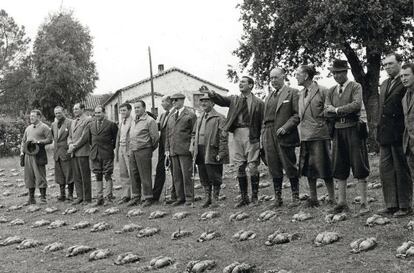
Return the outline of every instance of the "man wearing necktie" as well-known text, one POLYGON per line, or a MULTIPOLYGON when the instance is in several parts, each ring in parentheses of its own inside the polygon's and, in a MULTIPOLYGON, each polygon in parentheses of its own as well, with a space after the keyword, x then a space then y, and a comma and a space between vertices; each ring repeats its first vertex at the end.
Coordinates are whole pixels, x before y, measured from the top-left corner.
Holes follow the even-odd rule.
POLYGON ((206 93, 204 96, 200 98, 200 105, 204 113, 198 118, 193 130, 193 135, 190 150, 198 167, 200 181, 204 188, 205 192, 205 201, 202 207, 205 208, 209 207, 212 203, 212 193, 213 191, 214 206, 216 206, 219 199, 220 189, 222 182, 223 168, 223 164, 228 164, 228 136, 227 132, 222 131, 222 127, 225 121, 225 117, 214 110, 214 104, 210 99, 206 93))
MULTIPOLYGON (((166 131, 166 127, 168 120, 170 117, 170 113, 172 109, 172 101, 170 96, 163 96, 161 104, 165 112, 160 115, 158 125, 158 129, 160 133, 160 137, 158 149, 158 160, 156 168, 156 172, 154 181, 153 192, 153 200, 157 202, 160 198, 165 182, 166 178, 165 163, 165 151, 166 131)), ((171 192, 171 200, 164 200, 171 203, 176 201, 176 197, 174 187, 172 187, 171 192)))
POLYGON ((121 122, 119 124, 115 154, 115 161, 119 163, 119 172, 120 180, 124 188, 124 192, 118 204, 123 204, 129 202, 131 197, 131 185, 130 178, 128 150, 129 150, 129 134, 132 122, 133 122, 131 114, 132 108, 131 104, 127 103, 122 103, 119 108, 121 118, 121 122))
POLYGON ((411 213, 411 196, 408 192, 411 186, 411 181, 409 169, 403 147, 403 135, 405 127, 404 122, 404 114, 403 110, 402 99, 406 93, 406 89, 402 83, 399 76, 401 68, 402 57, 397 54, 390 54, 384 59, 383 64, 385 69, 389 76, 380 86, 379 117, 379 122, 377 128, 377 140, 380 146, 380 159, 379 167, 385 206, 379 213, 391 215, 398 217, 405 216, 411 213))
POLYGON ((331 205, 335 204, 334 191, 334 187, 332 175, 330 152, 330 136, 329 131, 324 113, 324 106, 327 94, 327 89, 319 85, 313 79, 317 73, 315 67, 308 65, 302 65, 297 69, 296 76, 299 85, 304 87, 299 96, 299 105, 298 103, 300 121, 299 125, 299 129, 301 144, 299 160, 299 174, 307 177, 309 186, 310 197, 307 201, 306 207, 316 207, 320 205, 317 196, 317 189, 316 185, 317 179, 324 179, 327 190, 329 195, 328 204, 331 205))
POLYGON ((74 181, 77 198, 73 203, 73 205, 81 204, 82 202, 91 203, 92 199, 91 188, 91 178, 89 158, 90 152, 90 136, 89 127, 92 121, 92 119, 85 114, 85 107, 82 103, 78 103, 73 106, 73 112, 75 119, 72 123, 69 131, 68 142, 68 152, 72 157, 74 172, 74 181))
POLYGON ((54 107, 55 121, 52 123, 51 130, 53 138, 54 152, 53 156, 55 163, 55 182, 59 185, 60 189, 60 195, 57 200, 62 202, 66 200, 73 201, 73 192, 74 188, 73 173, 73 169, 71 157, 67 152, 68 148, 67 140, 69 135, 69 131, 71 126, 72 120, 66 117, 63 112, 63 107, 59 106, 54 107), (65 190, 66 184, 68 189, 68 194, 66 198, 65 190))
POLYGON ((104 205, 104 196, 107 202, 111 203, 113 198, 112 190, 113 188, 112 175, 114 167, 113 165, 114 157, 114 151, 116 144, 118 129, 117 125, 113 122, 105 118, 105 108, 101 106, 97 106, 95 109, 95 119, 90 126, 91 146, 90 158, 92 163, 92 172, 96 175, 97 193, 97 200, 96 205, 99 206, 104 205), (105 177, 105 197, 103 191, 103 180, 105 177))
POLYGON ((367 183, 366 179, 369 174, 369 167, 367 147, 365 138, 361 138, 358 129, 360 114, 362 106, 362 86, 358 83, 348 80, 347 73, 349 68, 346 60, 335 60, 330 70, 335 80, 338 84, 330 88, 325 103, 325 116, 333 119, 334 123, 332 160, 333 164, 333 174, 334 178, 338 179, 338 203, 334 208, 332 212, 337 214, 349 210, 346 197, 347 181, 351 170, 354 178, 358 179, 358 188, 361 199, 359 213, 361 215, 368 213, 369 209, 367 199, 367 183))
POLYGON ((238 96, 222 96, 215 92, 207 89, 207 87, 202 91, 207 93, 212 101, 216 104, 223 107, 229 107, 229 111, 225 122, 223 126, 224 131, 233 133, 233 143, 234 147, 233 162, 238 168, 238 172, 237 176, 239 184, 241 196, 240 202, 235 207, 247 206, 250 202, 248 194, 248 181, 246 172, 246 168, 248 168, 250 176, 252 192, 251 202, 257 204, 258 200, 259 182, 259 175, 258 166, 260 163, 260 141, 264 104, 262 100, 255 96, 252 92, 254 85, 254 80, 248 76, 243 76, 239 83, 239 89, 241 94, 238 96))
POLYGON ((171 205, 176 206, 183 204, 189 206, 193 206, 194 198, 194 183, 192 177, 193 164, 191 154, 189 150, 190 146, 192 130, 196 120, 196 115, 189 109, 184 106, 185 95, 177 93, 171 96, 171 98, 175 109, 167 123, 167 131, 165 145, 165 156, 171 160, 172 168, 173 181, 177 197, 177 200, 171 205))
POLYGON ((275 208, 279 207, 283 204, 282 195, 283 169, 290 181, 292 196, 292 200, 291 207, 299 205, 299 186, 298 171, 296 165, 296 160, 295 147, 300 146, 299 136, 297 128, 299 123, 298 108, 298 90, 284 85, 285 76, 285 71, 281 68, 275 68, 270 73, 270 78, 271 84, 274 89, 265 99, 263 128, 262 140, 268 168, 273 180, 275 196, 275 201, 271 208, 275 208))

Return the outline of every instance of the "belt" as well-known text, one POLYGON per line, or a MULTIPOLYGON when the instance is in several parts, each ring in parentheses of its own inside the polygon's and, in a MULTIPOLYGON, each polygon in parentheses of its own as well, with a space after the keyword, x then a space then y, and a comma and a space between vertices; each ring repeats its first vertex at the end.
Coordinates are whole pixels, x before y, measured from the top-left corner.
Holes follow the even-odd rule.
POLYGON ((336 119, 335 122, 338 123, 344 124, 345 123, 349 123, 356 122, 359 120, 355 118, 351 118, 341 117, 343 118, 336 119))
POLYGON ((235 129, 240 128, 246 128, 250 127, 247 125, 243 125, 239 124, 234 126, 235 129))

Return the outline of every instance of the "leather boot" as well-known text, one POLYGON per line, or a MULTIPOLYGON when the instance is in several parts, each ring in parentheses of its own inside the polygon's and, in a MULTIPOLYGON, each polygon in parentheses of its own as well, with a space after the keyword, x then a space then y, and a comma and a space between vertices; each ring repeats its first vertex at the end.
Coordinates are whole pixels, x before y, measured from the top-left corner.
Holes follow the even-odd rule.
POLYGON ((46 188, 40 188, 39 190, 41 195, 40 199, 41 203, 47 203, 46 196, 46 188))
POLYGON ((29 198, 26 204, 27 205, 29 205, 36 204, 35 195, 35 188, 29 188, 29 198))
POLYGON ((213 199, 214 203, 210 206, 215 208, 219 206, 218 204, 219 200, 220 193, 221 187, 220 185, 214 185, 213 188, 213 199))
POLYGON ((292 195, 292 203, 287 207, 292 208, 299 206, 300 205, 299 194, 299 180, 296 176, 295 178, 290 178, 290 182, 292 195))
POLYGON ((275 199, 274 203, 270 206, 269 205, 269 209, 274 209, 282 206, 283 202, 282 197, 282 184, 283 178, 273 178, 273 183, 275 195, 275 199))
POLYGON ((245 206, 247 206, 249 203, 249 199, 247 189, 248 191, 248 187, 247 178, 246 176, 242 177, 238 177, 239 186, 241 195, 241 199, 240 199, 239 203, 237 203, 235 207, 238 208, 245 206))
POLYGON ((252 194, 251 201, 253 204, 257 204, 258 202, 259 183, 259 181, 260 179, 258 173, 257 175, 251 176, 251 182, 252 194))
POLYGON ((212 203, 211 197, 212 193, 212 186, 206 186, 204 187, 205 193, 205 200, 204 204, 200 207, 204 208, 208 208, 212 203))
POLYGON ((74 184, 75 183, 71 183, 67 185, 68 190, 68 194, 67 199, 69 201, 73 201, 74 184))
POLYGON ((65 187, 65 185, 59 185, 60 189, 60 196, 56 199, 61 202, 62 202, 66 200, 65 187))

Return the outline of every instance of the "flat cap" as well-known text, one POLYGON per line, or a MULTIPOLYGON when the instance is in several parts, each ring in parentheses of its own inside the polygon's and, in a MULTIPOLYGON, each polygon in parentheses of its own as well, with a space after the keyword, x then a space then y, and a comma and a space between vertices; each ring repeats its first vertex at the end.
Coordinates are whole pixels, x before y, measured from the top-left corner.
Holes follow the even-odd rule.
POLYGON ((210 100, 210 98, 208 94, 206 93, 204 93, 203 96, 201 96, 199 100, 201 101, 202 100, 210 100))
POLYGON ((172 99, 185 99, 185 95, 181 93, 176 93, 172 95, 171 98, 172 99))

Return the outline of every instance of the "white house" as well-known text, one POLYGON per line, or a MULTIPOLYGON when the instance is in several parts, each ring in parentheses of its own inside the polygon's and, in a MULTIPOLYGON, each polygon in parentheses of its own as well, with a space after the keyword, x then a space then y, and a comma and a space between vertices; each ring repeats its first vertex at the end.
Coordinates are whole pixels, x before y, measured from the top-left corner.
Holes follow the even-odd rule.
MULTIPOLYGON (((227 89, 208 81, 175 67, 164 70, 163 65, 159 65, 157 74, 153 75, 155 110, 158 116, 164 111, 161 105, 161 98, 165 95, 172 95, 175 93, 182 93, 186 96, 185 105, 194 109, 196 113, 200 111, 199 104, 199 98, 203 95, 199 91, 200 87, 204 85, 218 93, 222 95, 227 95, 228 91, 227 89)), ((132 103, 139 99, 143 100, 147 106, 147 111, 151 111, 152 104, 151 95, 151 83, 149 77, 138 82, 125 87, 118 90, 110 97, 106 101, 103 105, 105 109, 108 119, 115 121, 119 121, 119 117, 118 113, 119 107, 122 103, 127 102, 132 103)), ((215 109, 226 116, 227 108, 215 106, 215 109)))

